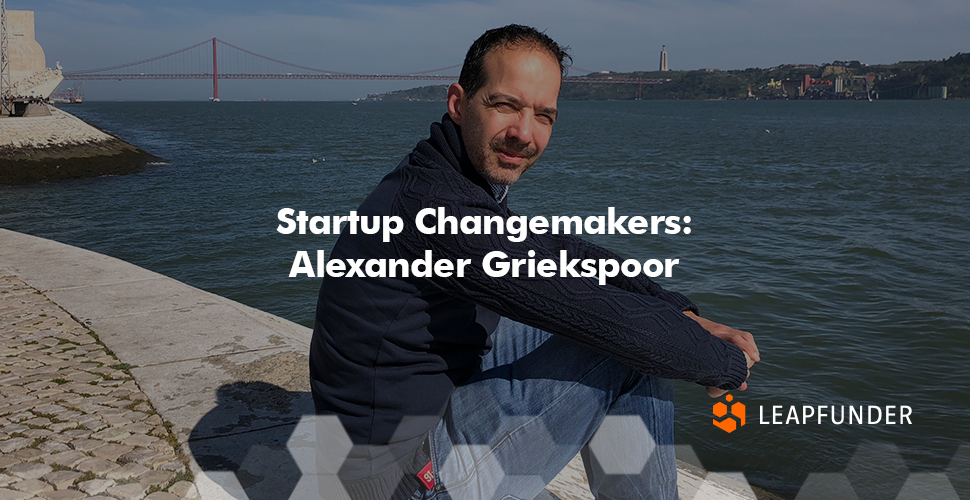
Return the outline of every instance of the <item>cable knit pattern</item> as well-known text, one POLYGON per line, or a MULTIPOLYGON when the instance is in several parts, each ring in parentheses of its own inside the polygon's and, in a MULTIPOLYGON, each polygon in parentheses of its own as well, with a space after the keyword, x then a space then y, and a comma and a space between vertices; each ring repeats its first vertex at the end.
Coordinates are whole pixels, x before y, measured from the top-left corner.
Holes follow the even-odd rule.
POLYGON ((480 369, 480 355, 491 347, 489 337, 500 315, 576 340, 650 375, 730 389, 739 387, 748 371, 741 349, 711 335, 682 312, 697 307, 680 293, 666 291, 645 276, 612 278, 600 286, 595 278, 489 277, 481 266, 484 254, 499 249, 512 258, 528 259, 528 250, 536 251, 535 260, 549 258, 558 262, 560 250, 567 250, 570 259, 622 259, 612 252, 571 235, 530 235, 520 243, 511 242, 506 235, 421 234, 413 224, 420 209, 443 207, 450 216, 513 216, 505 200, 496 201, 487 182, 474 169, 465 153, 458 128, 445 114, 441 123, 432 124, 430 138, 420 142, 408 157, 378 185, 358 209, 359 216, 398 215, 405 221, 403 232, 384 244, 378 235, 342 233, 330 256, 334 259, 420 259, 431 249, 434 259, 471 259, 462 278, 325 278, 321 287, 311 348, 311 386, 318 414, 337 414, 354 443, 358 445, 344 463, 341 476, 354 498, 395 498, 410 491, 413 458, 425 436, 443 412, 452 391, 480 369), (388 476, 404 477, 396 494, 387 490, 388 476))
POLYGON ((480 266, 484 255, 499 249, 513 259, 528 259, 528 250, 535 250, 535 260, 548 258, 558 262, 560 250, 566 249, 570 258, 623 259, 610 251, 571 235, 531 234, 521 243, 510 242, 505 235, 423 235, 411 222, 422 208, 447 207, 447 214, 457 217, 474 216, 514 215, 505 205, 496 202, 472 180, 467 178, 474 170, 463 153, 458 129, 446 114, 441 123, 432 127, 432 137, 418 145, 403 173, 402 184, 392 210, 406 221, 405 231, 394 240, 402 256, 409 259, 423 257, 425 249, 432 249, 436 258, 472 258, 464 278, 429 278, 442 290, 484 306, 514 320, 574 339, 626 363, 647 374, 730 389, 738 388, 746 376, 746 365, 740 349, 711 335, 681 311, 697 308, 683 295, 666 291, 642 274, 633 279, 621 275, 607 280, 607 286, 599 285, 596 278, 489 277, 480 266))

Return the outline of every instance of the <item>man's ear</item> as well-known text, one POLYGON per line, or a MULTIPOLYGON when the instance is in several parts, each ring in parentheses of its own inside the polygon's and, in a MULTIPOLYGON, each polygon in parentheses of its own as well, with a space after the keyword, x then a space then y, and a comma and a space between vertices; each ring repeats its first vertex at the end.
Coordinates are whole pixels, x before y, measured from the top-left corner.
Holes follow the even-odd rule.
POLYGON ((448 114, 455 124, 461 126, 463 113, 466 102, 464 89, 457 83, 454 83, 449 86, 447 93, 447 104, 448 114))

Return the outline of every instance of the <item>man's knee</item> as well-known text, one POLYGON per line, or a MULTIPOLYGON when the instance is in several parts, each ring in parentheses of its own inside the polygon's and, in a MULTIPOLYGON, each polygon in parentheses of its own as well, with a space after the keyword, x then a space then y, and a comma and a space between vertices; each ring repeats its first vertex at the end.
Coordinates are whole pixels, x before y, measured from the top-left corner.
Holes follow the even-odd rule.
POLYGON ((634 369, 628 368, 632 373, 628 379, 628 383, 624 387, 624 393, 633 393, 640 394, 654 398, 658 400, 673 403, 674 387, 674 381, 672 380, 644 374, 634 369))

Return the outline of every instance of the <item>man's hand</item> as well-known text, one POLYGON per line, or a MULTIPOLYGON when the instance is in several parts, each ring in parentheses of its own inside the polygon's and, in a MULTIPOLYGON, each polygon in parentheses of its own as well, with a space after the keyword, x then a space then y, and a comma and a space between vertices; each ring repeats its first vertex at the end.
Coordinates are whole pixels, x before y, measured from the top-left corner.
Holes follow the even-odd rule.
MULTIPOLYGON (((750 368, 757 362, 761 360, 759 351, 751 333, 735 329, 722 324, 711 321, 697 315, 690 311, 684 311, 684 314, 696 321, 706 330, 715 336, 738 346, 744 353, 748 369, 748 376, 750 376, 750 368)), ((708 387, 707 392, 710 397, 715 398, 719 397, 729 391, 712 387, 708 387)), ((745 381, 739 388, 739 390, 746 390, 747 386, 745 381)))

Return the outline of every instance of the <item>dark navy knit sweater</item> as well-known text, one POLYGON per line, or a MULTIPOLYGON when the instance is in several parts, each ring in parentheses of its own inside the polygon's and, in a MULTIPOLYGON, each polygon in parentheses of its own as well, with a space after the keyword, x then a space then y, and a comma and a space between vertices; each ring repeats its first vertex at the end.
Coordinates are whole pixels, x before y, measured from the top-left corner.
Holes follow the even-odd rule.
POLYGON ((404 220, 404 231, 385 244, 379 235, 342 233, 329 257, 333 259, 419 259, 429 248, 436 259, 473 259, 462 278, 325 278, 320 289, 310 356, 311 386, 317 413, 337 415, 355 445, 340 474, 352 497, 380 499, 409 494, 420 486, 413 474, 427 461, 420 444, 443 411, 452 391, 480 369, 480 356, 491 347, 489 336, 501 316, 568 337, 651 375, 729 389, 738 388, 748 372, 742 350, 713 336, 681 312, 697 307, 682 294, 666 291, 643 275, 633 278, 618 276, 599 286, 595 278, 493 278, 485 274, 481 264, 484 254, 499 249, 512 258, 528 258, 529 249, 536 251, 535 259, 549 258, 558 261, 560 249, 568 250, 569 258, 622 259, 610 251, 570 235, 532 234, 518 244, 501 235, 424 235, 415 228, 414 217, 423 208, 444 207, 451 216, 511 216, 506 200, 497 203, 484 179, 472 167, 464 149, 458 128, 446 114, 440 123, 432 124, 430 138, 421 142, 397 168, 387 175, 357 210, 360 216, 395 215, 404 220))

